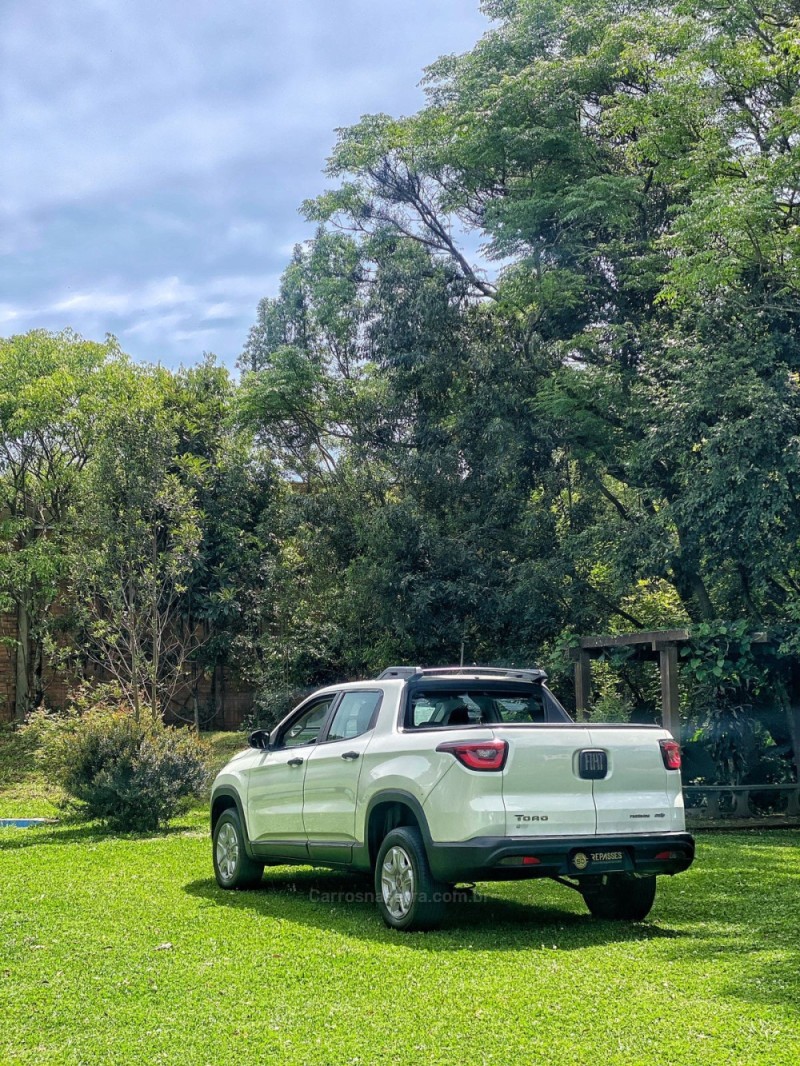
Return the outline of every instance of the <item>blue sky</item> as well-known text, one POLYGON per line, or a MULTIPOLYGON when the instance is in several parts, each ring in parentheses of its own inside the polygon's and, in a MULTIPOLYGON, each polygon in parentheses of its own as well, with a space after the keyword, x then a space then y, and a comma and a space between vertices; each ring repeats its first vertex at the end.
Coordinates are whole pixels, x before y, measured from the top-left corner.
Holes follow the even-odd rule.
POLYGON ((214 351, 229 367, 235 363, 262 296, 273 295, 294 243, 311 234, 296 208, 326 186, 322 170, 339 128, 370 112, 413 113, 424 101, 418 85, 423 67, 442 54, 467 51, 488 27, 476 0, 54 0, 5 0, 0 6, 0 116, 4 143, 0 158, 0 335, 69 327, 95 340, 112 331, 133 357, 173 366, 195 362, 204 351, 214 351))

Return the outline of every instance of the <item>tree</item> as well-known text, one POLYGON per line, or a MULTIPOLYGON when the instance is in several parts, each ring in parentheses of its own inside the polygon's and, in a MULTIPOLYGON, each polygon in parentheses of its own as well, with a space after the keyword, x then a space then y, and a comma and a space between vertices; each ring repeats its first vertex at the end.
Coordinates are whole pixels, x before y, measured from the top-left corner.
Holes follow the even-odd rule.
POLYGON ((15 718, 19 720, 43 699, 43 663, 45 648, 52 643, 54 624, 52 609, 66 575, 67 561, 74 538, 72 511, 96 437, 96 419, 122 357, 113 337, 102 344, 86 341, 70 331, 54 334, 39 330, 0 341, 0 595, 16 616, 15 718))
POLYGON ((172 374, 166 401, 173 416, 176 436, 175 465, 194 497, 202 538, 185 578, 174 624, 195 637, 194 649, 187 661, 189 713, 173 701, 170 712, 191 721, 198 729, 218 714, 223 697, 222 684, 226 667, 250 685, 260 681, 262 652, 260 636, 275 593, 271 579, 273 559, 278 550, 276 522, 283 493, 271 456, 255 444, 252 432, 236 424, 234 416, 236 389, 229 373, 208 355, 199 366, 172 374), (200 706, 200 681, 210 676, 212 696, 208 706, 200 706))
MULTIPOLYGON (((708 0, 659 5, 601 0, 498 0, 483 7, 501 23, 467 55, 442 59, 428 71, 428 106, 407 120, 373 115, 341 133, 328 170, 342 184, 305 205, 309 217, 370 240, 386 231, 419 245, 461 279, 475 304, 495 303, 500 327, 522 348, 529 372, 522 386, 522 407, 547 426, 553 461, 538 488, 557 511, 568 497, 567 521, 560 524, 556 568, 571 579, 573 617, 586 591, 595 602, 594 612, 634 624, 637 614, 624 601, 651 578, 670 584, 678 595, 684 618, 707 619, 724 610, 743 611, 755 619, 781 613, 781 600, 795 581, 794 403, 798 176, 796 5, 787 2, 718 4, 708 0), (470 228, 483 232, 486 254, 503 264, 488 280, 455 239, 470 228), (753 536, 742 545, 731 531, 743 523, 753 536), (725 506, 721 492, 733 483, 742 485, 725 506), (707 447, 707 427, 713 427, 715 446, 707 447)), ((495 374, 506 355, 498 348, 495 374)))
POLYGON ((91 659, 118 682, 139 721, 143 694, 152 717, 158 718, 185 677, 185 666, 201 638, 196 626, 180 626, 181 599, 198 553, 202 532, 195 493, 185 477, 189 463, 181 465, 176 454, 176 433, 173 416, 166 402, 171 377, 164 371, 131 367, 124 390, 102 411, 100 432, 80 503, 81 549, 74 561, 73 590, 84 620, 84 646, 91 659))

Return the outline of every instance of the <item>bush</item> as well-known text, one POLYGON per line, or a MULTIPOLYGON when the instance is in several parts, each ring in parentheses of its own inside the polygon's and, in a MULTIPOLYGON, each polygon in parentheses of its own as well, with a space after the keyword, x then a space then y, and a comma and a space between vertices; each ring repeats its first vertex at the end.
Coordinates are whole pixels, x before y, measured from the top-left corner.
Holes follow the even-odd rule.
POLYGON ((29 720, 26 731, 35 735, 39 743, 39 758, 65 792, 80 804, 87 817, 103 820, 112 829, 150 831, 166 824, 208 781, 208 747, 193 734, 150 720, 137 722, 128 712, 100 703, 83 712, 76 707, 58 715, 36 712, 29 720))

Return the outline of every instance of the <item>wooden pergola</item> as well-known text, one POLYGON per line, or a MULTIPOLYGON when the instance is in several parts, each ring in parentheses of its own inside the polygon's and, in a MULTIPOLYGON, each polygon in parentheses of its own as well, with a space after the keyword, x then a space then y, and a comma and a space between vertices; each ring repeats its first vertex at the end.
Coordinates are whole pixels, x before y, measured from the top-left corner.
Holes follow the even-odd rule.
MULTIPOLYGON (((588 715, 591 693, 591 660, 602 658, 609 649, 620 648, 633 648, 632 659, 639 661, 658 661, 661 683, 661 722, 680 742, 680 722, 678 672, 678 648, 690 639, 690 633, 685 629, 645 631, 618 635, 587 636, 580 638, 579 646, 573 649, 572 656, 575 663, 575 690, 577 719, 584 720, 588 715)), ((769 641, 768 635, 762 632, 751 635, 754 643, 765 643, 769 641)), ((793 731, 800 737, 800 720, 796 710, 792 716, 796 719, 793 731)))
MULTIPOLYGON (((591 661, 603 657, 610 649, 632 649, 629 658, 635 661, 658 661, 661 684, 661 723, 680 742, 682 738, 679 703, 678 666, 679 647, 690 639, 689 631, 681 629, 647 631, 618 635, 585 636, 571 652, 575 667, 575 690, 577 719, 584 722, 590 713, 591 683, 591 661)), ((726 827, 739 821, 749 825, 800 825, 800 783, 781 784, 717 785, 684 786, 684 793, 688 804, 687 817, 690 825, 720 826, 726 827), (767 793, 786 797, 783 813, 766 815, 750 805, 753 792, 762 797, 767 793), (727 805, 725 810, 721 810, 721 802, 727 805)), ((800 782, 800 672, 791 692, 787 714, 794 752, 794 762, 800 782)), ((770 642, 769 634, 761 632, 752 634, 752 642, 762 644, 770 642)))
POLYGON ((658 661, 661 681, 661 710, 662 724, 680 741, 680 723, 678 677, 678 646, 689 640, 690 633, 686 629, 675 630, 657 630, 618 635, 588 636, 580 638, 579 646, 573 650, 572 655, 575 662, 575 689, 577 718, 582 721, 586 718, 591 696, 591 660, 603 657, 609 649, 622 648, 633 648, 633 658, 640 661, 658 661))

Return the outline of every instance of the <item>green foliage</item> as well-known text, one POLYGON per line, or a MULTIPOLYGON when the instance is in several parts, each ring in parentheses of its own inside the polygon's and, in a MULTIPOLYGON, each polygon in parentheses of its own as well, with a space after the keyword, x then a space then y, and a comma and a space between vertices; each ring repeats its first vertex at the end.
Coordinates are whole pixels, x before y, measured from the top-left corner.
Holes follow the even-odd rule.
POLYGON ((735 703, 747 698, 754 699, 767 681, 764 669, 757 661, 753 649, 753 637, 745 619, 734 622, 724 622, 704 623, 693 627, 691 641, 682 647, 680 653, 689 676, 695 681, 697 690, 717 702, 735 703))
MULTIPOLYGON (((0 728, 0 817, 40 817, 62 819, 71 802, 37 755, 38 744, 34 732, 3 724, 0 728)), ((208 731, 203 733, 203 742, 211 752, 207 762, 210 779, 239 751, 246 746, 246 738, 241 731, 208 731)), ((99 702, 103 686, 93 686, 89 689, 78 688, 71 693, 71 701, 85 710, 99 702)), ((201 810, 205 816, 206 794, 201 790, 197 799, 197 818, 201 810)), ((119 707, 119 691, 109 691, 107 701, 114 707, 119 707)), ((74 827, 74 818, 67 818, 67 824, 74 827)))
MULTIPOLYGON (((627 656, 611 656, 607 662, 601 659, 592 663, 592 687, 591 720, 599 722, 620 723, 630 723, 634 706, 630 690, 625 690, 623 681, 627 656)), ((619 649, 627 652, 631 649, 619 649)))
MULTIPOLYGON (((35 540, 27 511, 4 517, 2 604, 29 603, 40 620, 68 573, 73 607, 82 608, 80 654, 120 664, 132 700, 144 688, 153 713, 169 701, 200 725, 199 684, 225 666, 261 689, 265 706, 313 683, 370 674, 389 661, 475 660, 524 663, 542 657, 569 683, 557 643, 568 634, 709 625, 719 618, 741 620, 743 632, 795 623, 800 616, 800 502, 798 292, 798 15, 796 3, 699 0, 493 0, 484 9, 497 21, 468 54, 440 59, 426 72, 426 105, 406 118, 375 114, 340 132, 329 165, 330 189, 303 207, 318 231, 293 253, 276 296, 263 300, 241 357, 240 385, 209 359, 190 371, 133 370, 110 347, 96 352, 72 336, 13 338, 0 382, 0 418, 10 439, 43 418, 67 487, 67 521, 35 540), (74 420, 91 444, 71 463, 74 420)), ((717 731, 719 756, 739 775, 723 748, 751 715, 785 668, 778 662, 752 664, 736 636, 712 629, 683 661, 691 720, 717 731)), ((653 714, 658 689, 639 664, 619 662, 605 699, 609 713, 653 714)))
MULTIPOLYGON (((664 5, 532 0, 486 5, 499 22, 467 55, 439 60, 425 78, 429 104, 409 119, 372 115, 340 133, 328 172, 342 184, 304 207, 323 226, 309 248, 295 258, 270 316, 285 323, 304 310, 292 342, 314 384, 294 370, 294 391, 316 399, 296 418, 290 392, 281 394, 290 426, 314 425, 304 455, 318 464, 318 497, 302 506, 304 571, 332 569, 337 582, 311 581, 327 632, 319 649, 352 671, 373 669, 384 658, 453 659, 463 638, 471 657, 517 658, 548 649, 559 632, 681 626, 729 616, 751 628, 792 615, 798 576, 796 323, 790 300, 797 187, 793 117, 797 107, 795 10, 786 3, 717 5, 701 0, 664 5), (351 306, 351 342, 362 357, 356 389, 337 357, 337 342, 308 309, 327 306, 333 291, 351 306), (460 234, 477 228, 502 267, 491 282, 465 252, 460 234), (347 264, 327 251, 347 231, 347 264)), ((627 669, 628 697, 650 700, 652 686, 627 669)), ((251 426, 268 423, 271 403, 257 398, 248 411, 251 426)), ((283 351, 275 345, 272 381, 279 383, 283 351)))
POLYGON ((757 660, 751 633, 745 620, 735 622, 704 623, 693 628, 691 641, 681 648, 684 681, 688 683, 687 701, 690 718, 697 724, 692 740, 703 745, 714 762, 718 783, 739 784, 750 774, 758 774, 758 767, 771 741, 753 713, 763 689, 769 684, 769 673, 764 663, 757 660))
POLYGON ((38 756, 45 769, 81 809, 87 818, 101 820, 115 830, 151 831, 167 824, 208 782, 207 747, 193 734, 164 725, 158 720, 139 721, 101 694, 88 708, 73 704, 66 712, 56 715, 41 711, 33 712, 24 731, 37 740, 39 747, 38 756))
POLYGON ((158 715, 178 684, 192 635, 181 633, 177 625, 178 604, 198 552, 202 531, 192 481, 200 475, 203 464, 178 461, 174 414, 169 404, 169 381, 162 372, 145 369, 130 371, 125 390, 102 412, 102 429, 89 467, 78 519, 82 535, 82 550, 73 563, 74 593, 81 611, 90 653, 119 682, 138 717, 140 692, 145 689, 152 716, 158 715))
POLYGON ((51 609, 69 570, 69 557, 76 541, 70 515, 85 475, 85 468, 97 434, 97 413, 102 410, 124 361, 112 337, 104 345, 86 341, 70 331, 54 334, 39 330, 0 341, 0 605, 17 615, 19 635, 16 647, 16 718, 21 719, 30 707, 44 699, 43 652, 47 646, 51 651, 59 628, 51 609))

